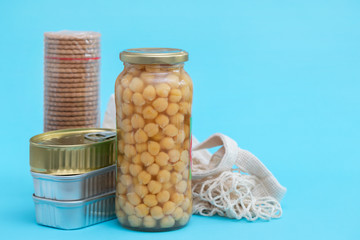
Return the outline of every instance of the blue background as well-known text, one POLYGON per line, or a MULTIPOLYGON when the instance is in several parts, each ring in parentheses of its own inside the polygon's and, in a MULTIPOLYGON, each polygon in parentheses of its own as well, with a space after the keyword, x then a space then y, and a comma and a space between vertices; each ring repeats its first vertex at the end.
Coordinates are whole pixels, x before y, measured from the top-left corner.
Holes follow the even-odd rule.
POLYGON ((73 239, 77 238, 100 239, 236 239, 359 239, 360 191, 360 160, 359 156, 360 124, 360 2, 355 0, 249 1, 141 1, 137 0, 127 1, 10 1, 0 0, 0 30, 1 115, 0 220, 0 238, 31 239, 73 239), (185 65, 194 82, 193 132, 201 141, 216 132, 227 134, 238 142, 239 146, 252 152, 258 156, 289 191, 282 202, 283 216, 277 220, 251 222, 212 217, 193 216, 189 226, 181 230, 164 233, 138 233, 121 228, 115 220, 80 230, 72 231, 63 231, 36 225, 32 197, 33 188, 28 163, 28 141, 31 136, 41 133, 43 128, 43 32, 64 29, 98 31, 102 33, 102 60, 101 107, 104 114, 108 98, 113 91, 114 81, 123 68, 118 56, 121 50, 134 47, 174 47, 186 49, 190 54, 190 61, 185 65))

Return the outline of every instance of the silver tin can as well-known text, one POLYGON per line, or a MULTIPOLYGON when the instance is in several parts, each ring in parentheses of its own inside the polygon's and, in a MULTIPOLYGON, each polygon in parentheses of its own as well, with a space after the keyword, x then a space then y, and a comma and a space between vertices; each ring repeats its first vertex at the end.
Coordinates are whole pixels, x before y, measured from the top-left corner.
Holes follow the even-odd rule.
POLYGON ((83 200, 73 201, 62 201, 40 198, 33 195, 33 199, 35 204, 36 216, 36 220, 38 224, 61 229, 67 229, 67 230, 83 228, 91 225, 110 220, 115 218, 115 192, 108 193, 83 200))
POLYGON ((33 179, 35 196, 45 198, 56 200, 66 200, 66 201, 83 199, 110 192, 115 191, 116 173, 116 165, 112 165, 107 167, 97 170, 82 174, 74 175, 67 175, 63 176, 53 175, 31 172, 33 179))

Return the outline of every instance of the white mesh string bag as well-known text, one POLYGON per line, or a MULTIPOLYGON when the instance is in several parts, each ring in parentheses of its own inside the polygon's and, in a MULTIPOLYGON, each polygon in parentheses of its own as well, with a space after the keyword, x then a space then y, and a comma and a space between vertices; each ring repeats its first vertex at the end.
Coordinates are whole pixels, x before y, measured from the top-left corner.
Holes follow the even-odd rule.
POLYGON ((193 136, 193 140, 192 161, 193 159, 192 172, 193 213, 207 216, 211 216, 215 214, 232 218, 240 219, 245 218, 251 222, 259 218, 266 220, 273 218, 279 218, 282 214, 282 210, 280 202, 286 192, 286 188, 280 185, 276 179, 267 168, 263 165, 259 159, 249 152, 238 147, 236 142, 227 136, 218 133, 211 136, 200 144, 193 136), (207 149, 212 147, 222 146, 219 150, 212 155, 207 149))

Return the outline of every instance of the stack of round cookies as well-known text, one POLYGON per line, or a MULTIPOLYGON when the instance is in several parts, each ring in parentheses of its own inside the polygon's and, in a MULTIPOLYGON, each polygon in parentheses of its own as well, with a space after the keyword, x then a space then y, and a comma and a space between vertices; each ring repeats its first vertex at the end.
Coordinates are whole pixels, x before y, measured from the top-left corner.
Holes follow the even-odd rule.
POLYGON ((98 127, 100 122, 99 105, 100 69, 100 34, 95 32, 61 31, 59 32, 48 32, 44 34, 45 57, 44 76, 44 131, 54 130, 68 128, 75 128, 98 127))

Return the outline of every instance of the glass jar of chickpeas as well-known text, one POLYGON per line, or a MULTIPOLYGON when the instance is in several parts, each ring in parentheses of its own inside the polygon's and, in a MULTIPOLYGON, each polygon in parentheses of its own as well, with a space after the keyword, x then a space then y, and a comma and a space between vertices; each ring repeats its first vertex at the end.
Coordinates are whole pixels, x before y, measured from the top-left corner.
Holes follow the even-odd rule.
POLYGON ((129 49, 120 53, 120 58, 124 63, 124 70, 116 79, 115 89, 118 150, 117 169, 116 212, 120 224, 127 228, 143 231, 166 231, 181 228, 187 224, 192 213, 191 174, 191 112, 193 87, 192 80, 184 69, 184 62, 188 60, 188 53, 180 49, 160 48, 142 48, 138 49, 129 49))

